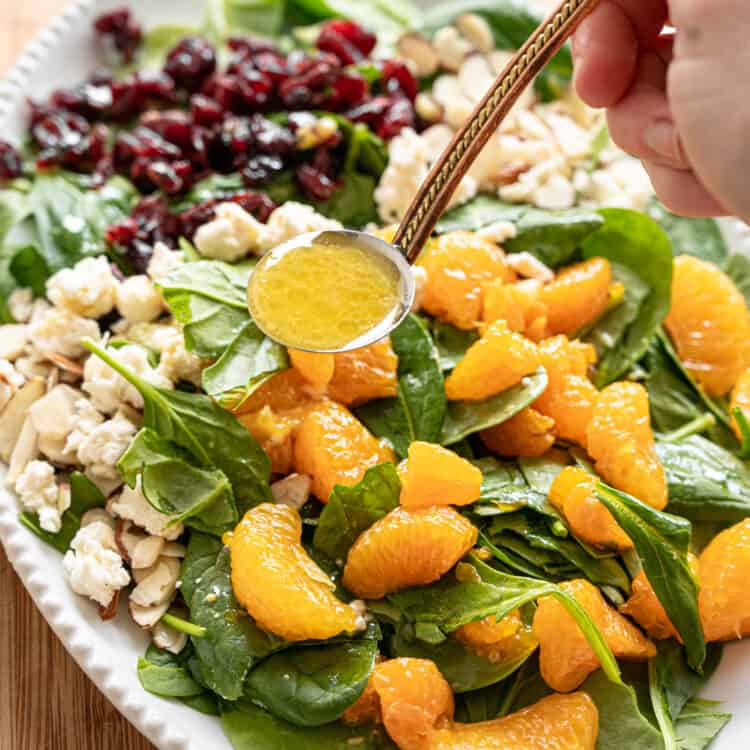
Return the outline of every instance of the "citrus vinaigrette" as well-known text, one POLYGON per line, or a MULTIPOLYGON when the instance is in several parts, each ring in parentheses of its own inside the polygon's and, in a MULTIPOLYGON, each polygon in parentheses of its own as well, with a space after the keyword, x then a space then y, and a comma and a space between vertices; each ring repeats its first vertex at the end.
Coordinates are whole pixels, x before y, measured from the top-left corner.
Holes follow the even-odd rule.
POLYGON ((248 288, 248 307, 255 322, 268 336, 289 347, 315 351, 332 351, 350 348, 375 328, 384 327, 383 336, 404 312, 399 269, 390 259, 370 249, 320 234, 308 243, 287 249, 283 246, 270 252, 259 262, 251 276, 248 288))

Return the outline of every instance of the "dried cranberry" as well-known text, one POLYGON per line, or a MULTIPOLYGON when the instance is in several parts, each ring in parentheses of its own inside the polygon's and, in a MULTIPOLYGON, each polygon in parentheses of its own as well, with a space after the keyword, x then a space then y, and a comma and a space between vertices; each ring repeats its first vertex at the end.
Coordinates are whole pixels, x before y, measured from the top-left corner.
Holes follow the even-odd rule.
POLYGON ((119 170, 127 169, 137 157, 140 146, 140 140, 134 135, 127 131, 122 131, 117 136, 114 143, 112 151, 112 157, 115 168, 119 170))
POLYGON ((376 96, 351 110, 346 113, 347 118, 355 122, 361 122, 371 126, 377 125, 391 105, 391 101, 388 97, 382 96, 376 96))
POLYGON ((278 156, 260 154, 249 159, 241 171, 243 182, 250 187, 256 187, 266 183, 279 174, 284 168, 284 161, 278 156))
POLYGON ((271 99, 274 87, 272 79, 268 76, 255 69, 248 63, 242 65, 237 74, 237 83, 240 95, 246 107, 252 111, 256 111, 266 109, 271 99))
POLYGON ((296 138, 291 130, 260 116, 256 116, 250 119, 250 125, 254 138, 254 146, 262 153, 273 155, 286 154, 292 152, 296 147, 296 138))
POLYGON ((171 76, 163 72, 143 70, 137 73, 132 78, 138 94, 147 104, 174 104, 177 100, 175 86, 175 82, 171 76))
POLYGON ((375 34, 365 29, 354 21, 341 19, 336 19, 327 22, 324 27, 335 31, 346 39, 349 43, 354 45, 365 58, 370 54, 376 45, 377 40, 375 34))
POLYGON ((53 108, 65 110, 77 113, 85 116, 90 110, 81 86, 75 89, 60 89, 53 91, 50 97, 50 103, 53 108))
POLYGON ((289 79, 282 83, 279 89, 279 94, 283 104, 289 110, 315 108, 319 94, 308 87, 299 83, 298 79, 289 79))
POLYGON ((22 172, 22 162, 20 154, 13 146, 4 140, 0 140, 0 180, 11 180, 20 176, 22 172))
POLYGON ((362 76, 357 73, 349 72, 344 72, 334 80, 331 89, 331 93, 326 103, 333 110, 349 109, 362 103, 366 98, 369 92, 367 82, 362 76))
POLYGON ((170 110, 168 111, 153 111, 145 113, 141 119, 141 125, 156 133, 166 140, 184 150, 192 148, 192 122, 189 115, 179 110, 170 110))
POLYGON ((339 185, 323 172, 308 164, 302 164, 297 169, 295 174, 298 182, 304 194, 311 199, 317 201, 327 201, 339 185))
POLYGON ((268 219, 273 211, 277 208, 277 204, 270 198, 265 193, 252 191, 249 191, 231 196, 231 200, 239 205, 246 211, 254 216, 259 221, 265 223, 268 219))
POLYGON ((207 96, 215 100, 224 113, 239 111, 242 106, 242 98, 238 79, 236 77, 227 75, 220 75, 207 79, 202 88, 202 93, 207 96))
POLYGON ((191 240, 198 228, 212 220, 215 216, 214 208, 220 201, 217 199, 213 199, 196 205, 182 213, 179 218, 182 235, 191 240))
POLYGON ((139 226, 137 221, 131 217, 127 217, 120 222, 109 226, 106 232, 105 237, 106 241, 110 244, 126 247, 132 244, 138 233, 139 226))
POLYGON ((353 40, 362 31, 358 25, 347 21, 329 21, 323 25, 316 44, 317 48, 335 55, 344 65, 351 65, 362 61, 373 47, 364 54, 353 40), (357 29, 353 34, 347 33, 353 29, 357 29))
POLYGON ((406 64, 401 61, 391 59, 384 62, 382 72, 382 80, 386 90, 390 94, 396 95, 401 94, 407 97, 409 100, 414 101, 418 92, 418 84, 413 74, 406 64))
POLYGON ((233 155, 246 154, 254 144, 255 140, 255 134, 249 118, 241 117, 231 117, 224 121, 221 130, 221 139, 223 144, 233 155))
POLYGON ((120 7, 96 18, 94 22, 94 28, 96 32, 117 54, 124 62, 128 63, 132 62, 143 38, 142 29, 127 7, 120 7))
POLYGON ((142 126, 137 128, 133 131, 133 135, 138 138, 139 144, 137 156, 144 158, 161 159, 169 161, 179 159, 182 155, 181 149, 174 144, 169 142, 158 133, 148 128, 142 126))
POLYGON ((383 116, 381 121, 376 130, 377 135, 383 139, 388 140, 399 134, 403 128, 410 127, 414 127, 416 123, 415 113, 411 102, 406 99, 400 98, 393 101, 383 116))
POLYGON ((190 100, 191 114, 194 122, 199 125, 209 127, 218 123, 223 119, 223 112, 221 107, 217 101, 201 94, 194 94, 190 100))
POLYGON ((289 77, 286 57, 277 52, 267 51, 263 51, 254 56, 253 61, 253 65, 261 72, 277 84, 289 77))
POLYGON ((216 69, 216 50, 208 41, 200 37, 185 37, 168 54, 164 69, 167 74, 180 86, 190 91, 195 91, 199 90, 204 80, 213 74, 216 69))
POLYGON ((232 36, 227 41, 227 45, 234 54, 234 58, 233 62, 241 62, 254 59, 258 55, 264 53, 277 51, 275 45, 270 41, 260 37, 238 36, 232 36))
POLYGON ((193 174, 192 165, 187 161, 178 161, 170 163, 162 161, 151 162, 147 170, 148 177, 153 184, 165 193, 170 195, 177 194, 186 190, 191 184, 192 172, 193 174))
POLYGON ((330 85, 341 69, 341 64, 336 56, 322 52, 312 55, 308 55, 296 51, 291 53, 287 58, 290 76, 300 84, 316 90, 330 85))

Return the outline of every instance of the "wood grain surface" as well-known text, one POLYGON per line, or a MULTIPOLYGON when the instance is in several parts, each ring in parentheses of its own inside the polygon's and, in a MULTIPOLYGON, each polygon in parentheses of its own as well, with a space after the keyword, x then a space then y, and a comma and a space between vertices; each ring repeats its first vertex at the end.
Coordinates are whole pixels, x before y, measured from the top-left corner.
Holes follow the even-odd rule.
MULTIPOLYGON (((35 607, 13 570, 0 545, 0 750, 154 750, 153 746, 132 727, 97 690, 64 649, 35 607)), ((0 0, 0 77, 38 29, 66 6, 66 0, 0 0)))

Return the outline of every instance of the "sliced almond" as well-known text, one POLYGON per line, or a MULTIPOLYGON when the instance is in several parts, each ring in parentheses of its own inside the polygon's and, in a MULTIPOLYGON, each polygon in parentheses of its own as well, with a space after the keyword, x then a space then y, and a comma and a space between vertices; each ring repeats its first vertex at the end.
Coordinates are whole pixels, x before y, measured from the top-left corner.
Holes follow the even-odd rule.
POLYGON ((185 546, 176 542, 166 542, 162 550, 161 555, 165 557, 176 558, 185 558, 186 550, 185 546))
MULTIPOLYGON (((135 526, 130 520, 119 519, 116 524, 115 531, 115 542, 120 553, 127 562, 131 562, 135 550, 138 544, 147 538, 147 535, 135 526)), ((149 566, 142 565, 139 567, 144 568, 149 566)), ((108 502, 108 510, 110 505, 108 502)))
POLYGON ((61 466, 71 466, 78 463, 76 453, 66 451, 66 437, 58 438, 48 435, 40 434, 39 439, 39 451, 52 463, 61 466))
POLYGON ((186 647, 188 640, 188 636, 184 633, 168 626, 159 621, 153 629, 152 634, 152 639, 155 646, 160 649, 168 651, 176 655, 180 653, 186 647))
POLYGON ((131 596, 128 603, 129 611, 132 618, 137 625, 144 629, 150 629, 155 627, 168 610, 170 605, 169 601, 156 605, 144 606, 134 603, 131 596))
POLYGON ((437 71, 440 61, 437 53, 428 39, 415 32, 407 32, 400 36, 397 43, 397 48, 401 56, 413 64, 415 74, 419 77, 424 77, 432 75, 437 71))
POLYGON ((105 497, 109 498, 115 491, 121 487, 123 483, 121 478, 113 479, 100 477, 93 474, 87 468, 84 472, 84 474, 102 493, 105 497))
POLYGON ((105 621, 113 619, 117 614, 120 598, 121 590, 116 590, 109 603, 106 607, 99 606, 99 614, 101 619, 105 621))
POLYGON ((21 387, 13 396, 0 416, 0 458, 7 463, 18 439, 27 417, 27 413, 32 404, 42 397, 45 392, 45 381, 40 378, 34 378, 21 387))
POLYGON ((433 123, 438 122, 442 119, 444 112, 444 108, 432 95, 425 92, 420 92, 417 96, 414 104, 417 115, 424 121, 428 123, 433 123))
POLYGON ((133 569, 144 568, 152 566, 158 559, 163 549, 165 541, 162 537, 154 536, 149 536, 144 539, 136 543, 130 556, 130 564, 133 569))
MULTIPOLYGON (((114 518, 103 508, 94 508, 85 512, 81 518, 80 525, 82 527, 98 522, 104 523, 114 530, 116 529, 116 523, 114 518)), ((119 550, 119 544, 118 549, 122 555, 122 550, 119 550)))
POLYGON ((61 370, 75 376, 78 379, 82 379, 84 371, 83 365, 78 362, 58 353, 52 352, 42 352, 42 356, 61 370))
POLYGON ((271 486, 271 492, 275 502, 281 504, 294 508, 296 510, 302 508, 309 498, 312 484, 311 477, 305 474, 300 474, 294 473, 281 480, 274 482, 271 486))
POLYGON ((55 386, 44 396, 31 406, 29 413, 39 434, 58 440, 66 438, 70 431, 70 424, 75 412, 75 404, 81 397, 81 392, 63 383, 55 386))
POLYGON ((462 63, 458 73, 458 80, 463 94, 468 98, 474 102, 480 101, 485 95, 495 79, 485 55, 475 53, 468 56, 462 63))
POLYGON ((29 339, 29 330, 27 325, 21 324, 0 325, 0 359, 5 359, 13 362, 23 354, 27 343, 29 339))
POLYGON ((461 35, 477 49, 483 52, 489 52, 493 50, 495 42, 491 27, 487 21, 480 15, 473 13, 466 13, 459 16, 454 22, 461 35))
POLYGON ((176 590, 176 586, 179 573, 179 562, 170 558, 161 558, 154 571, 137 585, 131 593, 130 597, 134 603, 145 607, 160 604, 171 600, 176 590))
POLYGON ((27 417, 24 423, 15 446, 11 455, 6 480, 9 485, 13 485, 18 479, 31 461, 37 458, 39 453, 38 440, 38 435, 35 429, 31 418, 27 417))

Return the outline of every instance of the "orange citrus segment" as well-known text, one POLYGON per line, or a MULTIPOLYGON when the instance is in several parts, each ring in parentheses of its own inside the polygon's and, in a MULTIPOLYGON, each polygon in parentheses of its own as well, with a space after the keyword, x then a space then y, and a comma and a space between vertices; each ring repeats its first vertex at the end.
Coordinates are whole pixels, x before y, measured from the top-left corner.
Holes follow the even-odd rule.
MULTIPOLYGON (((750 370, 745 370, 740 376, 732 390, 730 408, 730 413, 733 415, 735 408, 740 408, 746 419, 750 422, 750 370)), ((738 424, 732 415, 732 427, 739 440, 743 440, 743 436, 738 424)))
POLYGON ((371 435, 367 430, 345 407, 329 400, 319 404, 309 411, 297 430, 294 446, 294 464, 296 471, 312 477, 312 491, 319 500, 326 503, 335 484, 354 485, 363 477, 367 469, 378 464, 390 462, 396 463, 392 449, 371 435))
POLYGON ((478 531, 470 522, 451 508, 438 506, 414 511, 397 508, 363 532, 349 551, 343 577, 343 585, 360 598, 378 599, 403 588, 431 583, 437 580, 460 560, 476 542, 478 531))
POLYGON ((299 350, 289 349, 288 351, 291 363, 294 369, 301 374, 310 385, 319 390, 323 391, 330 381, 333 376, 334 370, 334 355, 325 353, 309 352, 299 350))
POLYGON ((407 461, 399 468, 402 484, 400 499, 401 506, 410 510, 439 505, 465 505, 474 502, 480 497, 483 478, 481 471, 464 458, 441 446, 425 442, 417 441, 409 445, 407 461))
POLYGON ((681 360, 710 396, 720 396, 729 392, 741 374, 750 363, 750 315, 744 298, 731 279, 715 265, 688 255, 680 255, 674 261, 671 308, 665 319, 665 324, 681 360))
POLYGON ((453 633, 454 637, 472 652, 483 657, 492 663, 510 662, 533 650, 536 640, 530 627, 523 622, 518 609, 499 621, 493 616, 463 625, 453 633))
POLYGON ((633 547, 632 542, 615 520, 609 511, 596 497, 596 479, 584 470, 576 467, 568 466, 555 478, 549 492, 549 500, 563 515, 574 534, 584 542, 598 548, 622 551, 633 547))
POLYGON ((468 232, 453 232, 441 236, 429 242, 417 263, 427 271, 427 278, 424 289, 423 309, 438 318, 466 330, 473 328, 481 316, 485 284, 499 278, 505 281, 515 280, 515 274, 506 266, 504 253, 495 245, 468 232))
POLYGON ((358 629, 358 617, 353 608, 337 599, 333 592, 335 587, 330 578, 314 563, 301 544, 302 524, 299 514, 288 506, 265 503, 249 511, 233 532, 226 537, 231 556, 231 579, 234 592, 239 602, 262 628, 289 641, 331 638, 343 632, 352 632, 358 629))
POLYGON ((489 325, 480 339, 469 348, 445 382, 446 394, 449 400, 483 400, 515 385, 526 375, 533 373, 539 365, 539 356, 535 344, 516 332, 510 331, 505 320, 498 320, 489 325))
POLYGON ((666 478, 663 468, 655 452, 654 439, 651 427, 648 395, 646 389, 640 384, 632 382, 618 382, 610 385, 599 394, 587 430, 587 446, 589 454, 595 459, 597 472, 611 485, 660 510, 668 503, 666 478))
POLYGON ((467 724, 454 724, 433 732, 426 747, 430 750, 595 750, 598 736, 598 711, 592 699, 586 693, 579 692, 568 695, 550 695, 532 705, 499 719, 467 724))
POLYGON ((386 339, 363 348, 333 355, 335 363, 333 375, 328 388, 328 394, 332 399, 348 406, 362 403, 371 399, 393 397, 397 392, 397 375, 398 359, 392 348, 390 340, 386 339))
POLYGON ((543 455, 551 448, 555 441, 555 423, 553 419, 544 415, 532 408, 528 407, 504 422, 496 426, 482 431, 480 437, 485 446, 492 452, 505 457, 534 457, 543 455))
POLYGON ((747 583, 750 570, 750 519, 746 519, 717 535, 701 554, 699 563, 700 577, 699 608, 706 641, 721 641, 737 639, 750 635, 750 598, 747 593, 747 583))
MULTIPOLYGON (((573 618, 559 601, 551 597, 545 597, 539 601, 533 623, 533 630, 540 643, 540 671, 545 682, 554 690, 561 692, 569 692, 582 684, 586 677, 600 667, 599 660, 573 618)), ((598 588, 586 580, 578 579, 560 584, 562 588, 573 595, 597 626, 615 656, 622 659, 645 660, 657 654, 654 645, 632 624, 605 601, 598 588)))
POLYGON ((601 258, 594 258, 566 268, 557 274, 556 278, 541 289, 540 300, 547 308, 547 325, 552 334, 572 334, 586 324, 600 316, 605 310, 608 304, 611 279, 611 268, 608 260, 601 258))

